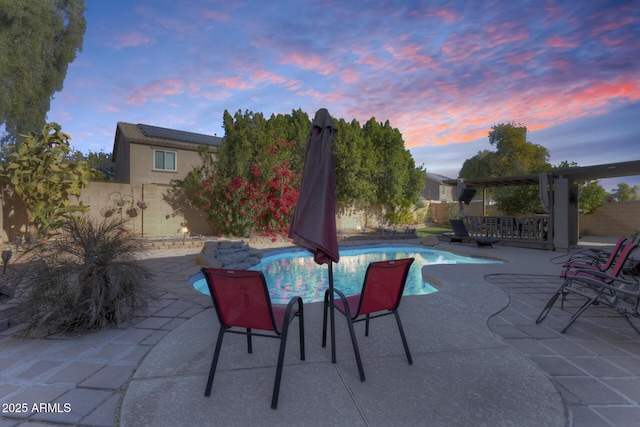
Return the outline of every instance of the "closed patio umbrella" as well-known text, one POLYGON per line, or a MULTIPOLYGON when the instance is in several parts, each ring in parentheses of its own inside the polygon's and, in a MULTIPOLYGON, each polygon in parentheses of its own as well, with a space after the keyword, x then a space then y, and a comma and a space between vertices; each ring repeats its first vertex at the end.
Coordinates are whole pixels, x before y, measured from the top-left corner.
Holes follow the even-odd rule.
POLYGON ((304 168, 301 183, 301 188, 289 232, 289 236, 294 243, 310 251, 314 256, 315 263, 328 265, 328 277, 330 293, 330 303, 332 362, 336 362, 335 349, 335 337, 333 295, 333 278, 332 263, 339 261, 339 256, 335 216, 335 180, 332 151, 332 143, 337 130, 327 109, 321 108, 316 113, 310 129, 306 147, 304 168))

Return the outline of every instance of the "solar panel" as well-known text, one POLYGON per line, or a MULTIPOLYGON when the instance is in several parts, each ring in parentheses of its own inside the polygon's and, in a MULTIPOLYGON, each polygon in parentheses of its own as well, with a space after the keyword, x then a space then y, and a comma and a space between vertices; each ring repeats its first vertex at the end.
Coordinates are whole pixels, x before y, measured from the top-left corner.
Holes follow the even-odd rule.
POLYGON ((221 137, 213 136, 165 128, 143 124, 138 124, 137 126, 145 136, 171 140, 189 142, 197 144, 212 145, 216 146, 221 144, 221 137))

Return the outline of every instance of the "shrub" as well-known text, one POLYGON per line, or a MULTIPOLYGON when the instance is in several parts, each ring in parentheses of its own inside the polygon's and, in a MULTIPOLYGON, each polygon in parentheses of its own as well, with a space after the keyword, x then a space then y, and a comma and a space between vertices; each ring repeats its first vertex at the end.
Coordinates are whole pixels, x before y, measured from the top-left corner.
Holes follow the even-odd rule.
POLYGON ((63 224, 54 238, 33 248, 29 267, 21 281, 20 298, 21 315, 26 323, 25 334, 44 328, 49 332, 89 331, 118 325, 134 317, 136 311, 146 309, 149 300, 155 297, 150 284, 153 275, 148 269, 139 263, 138 259, 146 250, 144 241, 137 239, 124 226, 124 220, 109 218, 97 221, 84 217, 72 217, 63 224))
POLYGON ((80 202, 76 205, 71 202, 70 196, 80 196, 81 190, 89 185, 89 180, 94 172, 86 161, 70 161, 68 157, 72 151, 70 144, 70 136, 61 131, 61 126, 53 122, 44 126, 41 133, 29 132, 8 156, 7 163, 0 171, 0 177, 6 178, 8 189, 16 193, 26 206, 29 225, 29 233, 43 238, 52 232, 72 214, 88 211, 88 207, 80 202))
MULTIPOLYGON (((203 163, 188 174, 184 180, 174 181, 174 188, 181 188, 188 202, 205 211, 215 233, 239 236, 249 236, 255 232, 274 237, 278 235, 286 236, 299 194, 300 175, 293 170, 288 160, 281 160, 276 164, 266 167, 253 162, 246 177, 226 177, 216 171, 217 167, 210 158, 207 152, 200 152, 203 163)), ((272 160, 279 152, 291 149, 291 143, 279 139, 269 151, 272 160)))

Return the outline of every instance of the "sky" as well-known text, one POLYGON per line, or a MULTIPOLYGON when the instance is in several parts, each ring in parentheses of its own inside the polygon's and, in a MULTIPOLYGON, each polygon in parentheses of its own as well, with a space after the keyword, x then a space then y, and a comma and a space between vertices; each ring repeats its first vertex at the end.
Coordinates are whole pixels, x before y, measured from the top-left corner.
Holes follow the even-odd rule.
MULTIPOLYGON (((327 108, 333 117, 359 121, 361 125, 373 117, 399 130, 418 167, 455 179, 465 160, 484 150, 495 150, 487 138, 492 126, 505 122, 527 126, 529 141, 548 148, 552 165, 566 160, 584 166, 640 159, 640 0, 541 0, 425 1, 321 0, 291 1, 225 0, 86 0, 87 27, 81 52, 69 67, 62 92, 56 93, 46 120, 58 122, 71 137, 73 147, 82 151, 112 151, 117 122, 141 123, 193 132, 223 136, 222 119, 224 111, 260 112, 266 117, 302 109, 312 118, 318 109, 327 108)), ((640 176, 600 181, 608 192, 619 182, 640 185, 640 176)))

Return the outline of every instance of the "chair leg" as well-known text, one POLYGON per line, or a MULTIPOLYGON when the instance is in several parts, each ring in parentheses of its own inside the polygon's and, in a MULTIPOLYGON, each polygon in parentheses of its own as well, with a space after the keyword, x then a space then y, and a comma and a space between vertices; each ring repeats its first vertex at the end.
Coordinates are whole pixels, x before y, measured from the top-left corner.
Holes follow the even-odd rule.
POLYGON ((301 304, 298 311, 299 330, 300 346, 300 359, 304 361, 305 359, 305 349, 304 326, 304 318, 303 307, 301 304))
POLYGON ((536 320, 536 324, 538 324, 544 320, 551 309, 555 303, 558 297, 563 294, 564 287, 564 283, 553 295, 549 300, 541 312, 536 320))
POLYGON ((221 325, 219 332, 214 353, 206 386, 205 393, 205 397, 209 397, 210 395, 213 381, 217 365, 220 351, 225 331, 224 327, 221 325))
POLYGON ((363 368, 360 354, 354 329, 352 320, 349 314, 347 313, 346 317, 353 346, 361 382, 365 382, 365 377, 363 368))
POLYGON ((277 406, 283 366, 284 357, 286 348, 286 343, 288 326, 285 321, 285 326, 283 327, 283 331, 280 337, 281 342, 280 345, 276 374, 273 392, 272 397, 271 409, 277 409, 277 406))
POLYGON ((596 301, 597 297, 598 296, 594 296, 582 305, 578 311, 571 317, 568 323, 561 331, 561 333, 565 333, 565 332, 576 319, 590 306, 596 301))
POLYGON ((622 314, 630 325, 635 331, 639 336, 640 334, 640 330, 631 320, 629 316, 626 312, 622 312, 621 314, 622 314))
POLYGON ((413 362, 412 359, 406 338, 400 318, 397 310, 395 310, 394 313, 397 323, 403 344, 409 365, 412 365, 413 362))
POLYGON ((248 353, 252 354, 252 342, 251 329, 249 328, 247 328, 247 339, 248 353))
POLYGON ((369 332, 369 326, 370 314, 366 314, 365 321, 365 336, 367 336, 368 338, 369 332))
POLYGON ((329 303, 328 298, 328 291, 325 292, 324 302, 323 319, 322 340, 322 348, 326 347, 327 322, 328 316, 328 308, 329 303))

